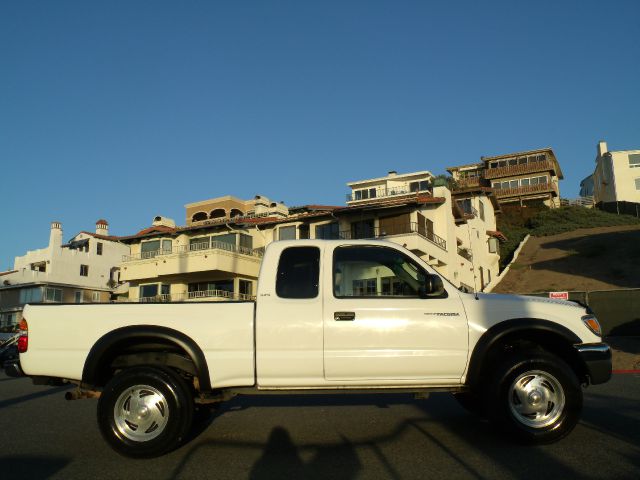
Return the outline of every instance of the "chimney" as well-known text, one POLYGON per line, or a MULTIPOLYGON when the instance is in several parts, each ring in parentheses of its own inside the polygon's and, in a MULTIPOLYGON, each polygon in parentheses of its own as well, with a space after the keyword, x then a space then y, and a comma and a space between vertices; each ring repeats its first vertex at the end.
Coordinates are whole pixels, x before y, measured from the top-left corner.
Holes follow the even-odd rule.
POLYGON ((51 224, 49 247, 54 248, 54 247, 58 248, 62 246, 62 238, 63 234, 62 229, 62 224, 54 220, 51 224))
POLYGON ((601 140, 598 144, 597 149, 598 153, 598 157, 603 157, 608 151, 607 143, 603 140, 601 140))
POLYGON ((393 170, 392 170, 388 172, 388 176, 391 177, 395 177, 397 175, 397 171, 393 170))
POLYGON ((99 219, 96 223, 96 229, 95 233, 99 235, 107 236, 109 235, 108 230, 108 223, 107 221, 103 219, 99 219))

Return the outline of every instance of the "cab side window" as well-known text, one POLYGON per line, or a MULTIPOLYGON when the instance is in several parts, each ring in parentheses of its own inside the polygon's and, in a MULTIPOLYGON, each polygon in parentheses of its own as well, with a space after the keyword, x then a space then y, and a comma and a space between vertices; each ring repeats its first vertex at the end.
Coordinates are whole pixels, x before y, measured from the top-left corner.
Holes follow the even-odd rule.
POLYGON ((281 255, 278 267, 276 283, 276 292, 278 297, 296 299, 314 298, 318 296, 320 250, 316 247, 292 247, 284 250, 281 255))
POLYGON ((421 285, 424 285, 426 274, 422 268, 400 252, 391 248, 372 246, 346 246, 334 249, 333 278, 334 294, 336 298, 359 297, 419 297, 421 285))

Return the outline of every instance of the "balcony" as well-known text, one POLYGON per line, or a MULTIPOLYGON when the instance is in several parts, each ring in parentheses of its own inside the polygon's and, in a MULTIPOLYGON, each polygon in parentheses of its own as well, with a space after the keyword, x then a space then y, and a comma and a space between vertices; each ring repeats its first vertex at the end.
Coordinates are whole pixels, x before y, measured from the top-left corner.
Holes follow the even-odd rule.
POLYGON ((263 253, 263 249, 251 249, 222 242, 201 243, 179 246, 169 250, 162 250, 145 252, 135 255, 124 256, 120 277, 121 281, 133 281, 172 275, 188 274, 196 272, 218 271, 227 272, 250 277, 257 277, 263 253))
POLYGON ((134 298, 128 299, 118 300, 118 303, 154 303, 177 302, 184 302, 192 300, 208 300, 231 301, 237 300, 244 301, 254 301, 256 296, 222 290, 207 290, 205 291, 194 291, 186 293, 170 294, 164 294, 147 297, 134 298))
POLYGON ((494 193, 498 199, 517 196, 525 196, 543 193, 554 193, 557 197, 558 193, 558 190, 556 185, 552 183, 542 183, 542 184, 523 186, 514 188, 498 189, 499 188, 494 189, 494 193))
POLYGON ((346 199, 347 203, 353 202, 368 201, 406 195, 414 195, 419 193, 423 193, 432 195, 432 186, 430 182, 424 181, 419 182, 412 182, 391 187, 376 187, 360 189, 357 189, 346 195, 346 199))
POLYGON ((516 176, 521 175, 538 172, 555 172, 556 167, 553 161, 548 160, 534 162, 495 168, 486 168, 484 171, 484 177, 487 179, 492 179, 516 176))
POLYGON ((379 227, 365 228, 360 231, 340 231, 340 239, 363 239, 386 238, 399 235, 415 234, 423 238, 446 252, 446 240, 440 237, 434 233, 426 230, 426 228, 414 222, 403 224, 396 224, 387 229, 380 229, 379 227))
POLYGON ((223 242, 206 242, 204 243, 197 243, 189 245, 183 245, 175 247, 171 249, 150 251, 134 255, 126 255, 122 257, 123 263, 140 260, 152 259, 161 256, 180 254, 179 255, 195 252, 220 250, 249 256, 262 257, 265 248, 252 249, 223 242))

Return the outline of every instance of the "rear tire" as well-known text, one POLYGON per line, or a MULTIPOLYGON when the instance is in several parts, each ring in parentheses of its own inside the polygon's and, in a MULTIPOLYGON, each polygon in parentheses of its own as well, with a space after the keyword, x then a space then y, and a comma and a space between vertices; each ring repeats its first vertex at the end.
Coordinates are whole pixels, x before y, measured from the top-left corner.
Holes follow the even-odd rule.
POLYGON ((582 390, 576 375, 562 359, 545 352, 534 351, 515 355, 502 362, 494 371, 494 375, 485 394, 485 410, 490 420, 518 440, 525 443, 541 444, 554 442, 569 434, 579 421, 583 401, 582 390))
POLYGON ((173 370, 154 367, 134 367, 122 371, 111 379, 102 392, 98 404, 98 422, 102 435, 112 448, 124 456, 140 458, 159 456, 176 448, 187 436, 191 427, 193 417, 194 403, 192 394, 182 377, 173 370))

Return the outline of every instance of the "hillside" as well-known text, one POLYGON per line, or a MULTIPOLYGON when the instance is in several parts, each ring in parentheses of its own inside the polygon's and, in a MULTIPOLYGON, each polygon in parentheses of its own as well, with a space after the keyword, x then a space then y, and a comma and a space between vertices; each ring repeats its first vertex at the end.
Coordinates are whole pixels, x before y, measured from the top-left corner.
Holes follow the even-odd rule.
POLYGON ((522 250, 519 257, 505 277, 492 291, 498 293, 525 293, 547 291, 575 291, 623 288, 640 288, 640 225, 628 225, 577 229, 579 230, 541 237, 532 236, 522 250))

